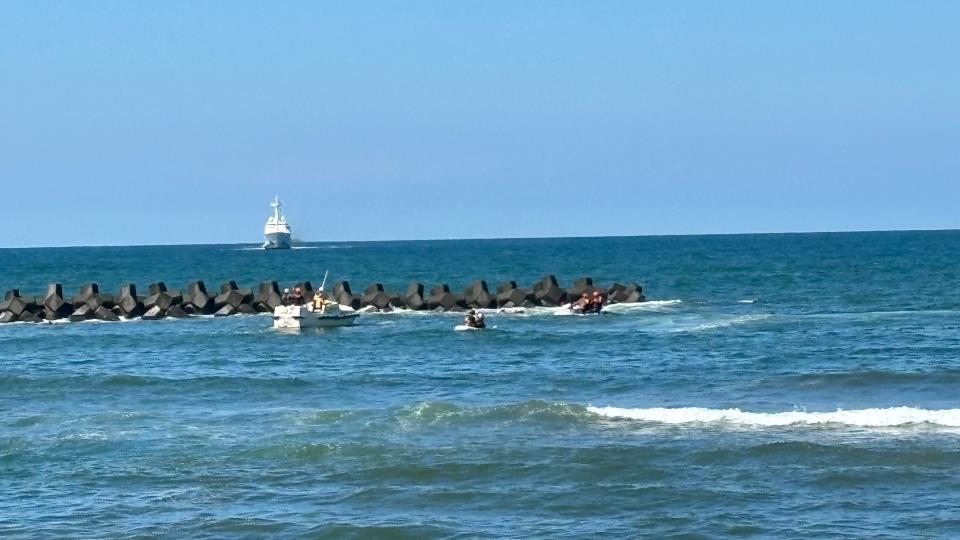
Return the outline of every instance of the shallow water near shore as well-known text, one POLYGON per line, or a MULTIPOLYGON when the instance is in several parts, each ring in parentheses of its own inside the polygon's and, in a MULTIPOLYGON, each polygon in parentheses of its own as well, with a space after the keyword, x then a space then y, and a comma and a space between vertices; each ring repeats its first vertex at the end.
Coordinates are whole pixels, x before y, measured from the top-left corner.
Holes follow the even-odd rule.
POLYGON ((376 538, 667 536, 688 533, 710 537, 950 537, 960 535, 960 515, 954 498, 960 484, 960 232, 881 233, 353 243, 315 244, 289 252, 263 252, 243 245, 24 249, 0 249, 0 287, 36 294, 56 280, 71 294, 84 282, 99 281, 104 289, 163 280, 172 288, 203 278, 211 288, 227 278, 249 287, 264 279, 319 282, 325 270, 360 289, 373 280, 397 290, 413 280, 462 287, 474 279, 515 279, 524 286, 551 272, 565 285, 584 274, 602 283, 639 281, 651 302, 613 307, 601 317, 559 317, 546 310, 488 315, 489 332, 453 332, 458 315, 403 312, 364 315, 356 327, 292 334, 272 331, 268 315, 178 320, 0 325, 0 534, 25 537, 144 536, 284 536, 376 538))

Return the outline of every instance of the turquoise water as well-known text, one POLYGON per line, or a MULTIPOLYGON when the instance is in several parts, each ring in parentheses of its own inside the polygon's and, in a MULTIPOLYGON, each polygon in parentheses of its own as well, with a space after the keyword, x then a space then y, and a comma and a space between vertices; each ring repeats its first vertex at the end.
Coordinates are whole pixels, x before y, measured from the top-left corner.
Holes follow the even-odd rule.
POLYGON ((644 284, 649 303, 616 307, 600 317, 559 317, 546 310, 487 317, 495 331, 454 333, 456 314, 397 313, 365 315, 358 327, 291 335, 271 331, 269 316, 0 326, 0 534, 19 536, 283 536, 379 538, 663 536, 744 537, 903 537, 960 535, 960 516, 954 496, 960 488, 960 232, 822 234, 321 244, 288 252, 265 252, 238 246, 0 249, 0 286, 39 294, 47 282, 60 281, 70 293, 87 280, 115 290, 121 282, 184 284, 203 278, 211 287, 228 278, 250 287, 264 279, 320 281, 325 269, 359 289, 375 279, 396 290, 414 280, 463 286, 472 279, 515 279, 526 285, 550 271, 566 285, 580 275, 644 284))

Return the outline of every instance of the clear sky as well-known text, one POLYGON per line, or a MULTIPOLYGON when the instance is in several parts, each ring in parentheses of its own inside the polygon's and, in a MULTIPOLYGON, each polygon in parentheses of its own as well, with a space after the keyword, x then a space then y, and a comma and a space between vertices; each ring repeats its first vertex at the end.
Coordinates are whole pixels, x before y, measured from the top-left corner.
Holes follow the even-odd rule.
POLYGON ((273 194, 281 195, 296 236, 310 240, 619 235, 935 228, 960 228, 960 1, 631 1, 241 2, 0 2, 0 246, 258 242, 273 194))

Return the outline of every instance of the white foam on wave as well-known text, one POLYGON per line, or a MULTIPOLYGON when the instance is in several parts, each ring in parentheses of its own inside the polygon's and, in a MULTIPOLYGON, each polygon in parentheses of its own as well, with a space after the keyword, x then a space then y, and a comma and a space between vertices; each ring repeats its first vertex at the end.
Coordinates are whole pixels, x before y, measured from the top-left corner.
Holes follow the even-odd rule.
POLYGON ((656 318, 644 321, 638 327, 639 331, 651 333, 663 334, 707 332, 725 328, 758 323, 774 317, 770 314, 734 315, 730 314, 718 313, 716 314, 683 314, 672 316, 664 315, 656 318))
MULTIPOLYGON (((534 307, 496 308, 483 308, 475 310, 486 315, 516 317, 538 317, 556 315, 574 315, 565 307, 534 306, 534 307)), ((646 312, 655 312, 683 303, 678 299, 671 300, 648 301, 637 303, 623 303, 607 305, 603 308, 605 312, 620 314, 626 314, 646 312)), ((389 311, 379 311, 374 308, 362 308, 360 312, 370 315, 393 316, 431 316, 464 317, 465 311, 437 312, 426 310, 414 310, 403 308, 394 308, 389 311)))
POLYGON ((960 310, 919 310, 898 310, 876 311, 848 312, 818 312, 796 315, 801 318, 828 319, 857 320, 870 320, 889 317, 896 318, 907 316, 908 317, 926 316, 949 317, 955 317, 960 314, 960 310))
MULTIPOLYGON (((465 311, 436 312, 428 310, 415 310, 404 308, 394 308, 389 311, 381 311, 375 310, 362 311, 366 308, 361 308, 359 311, 367 315, 390 316, 394 315, 427 317, 432 316, 453 317, 462 318, 466 315, 465 311)), ((486 315, 527 316, 536 313, 536 310, 552 310, 557 308, 541 308, 507 308, 503 309, 497 308, 486 308, 477 309, 475 310, 486 315)), ((550 312, 546 311, 541 314, 550 312)))
POLYGON ((693 332, 704 331, 761 321, 770 318, 771 314, 756 314, 754 315, 746 315, 729 317, 729 316, 689 326, 681 326, 673 330, 676 332, 693 332))
MULTIPOLYGON (((349 248, 353 246, 294 246, 289 249, 296 250, 328 249, 336 249, 349 248)), ((261 246, 249 246, 251 247, 232 248, 227 250, 232 251, 267 251, 261 246)))
POLYGON ((612 313, 626 313, 642 311, 659 311, 684 303, 679 299, 671 299, 669 300, 655 300, 633 303, 624 303, 610 304, 603 307, 604 311, 612 313))
MULTIPOLYGON (((423 310, 414 310, 403 308, 394 308, 389 311, 368 310, 364 312, 364 308, 360 308, 362 309, 356 310, 364 315, 377 316, 427 316, 438 315, 435 312, 423 310)), ((463 314, 450 313, 454 315, 461 315, 463 314)))
MULTIPOLYGON (((621 303, 605 305, 602 311, 614 314, 626 314, 644 312, 657 312, 683 303, 679 298, 670 300, 658 300, 633 303, 621 303)), ((511 308, 517 311, 510 311, 502 309, 480 310, 486 313, 514 315, 518 316, 575 315, 568 309, 569 303, 564 306, 558 307, 541 306, 526 308, 511 308)))
POLYGON ((946 427, 960 427, 960 409, 931 410, 909 407, 875 408, 855 410, 838 410, 831 412, 817 412, 795 411, 772 413, 759 413, 745 412, 738 409, 714 409, 695 407, 667 408, 629 408, 588 406, 586 410, 605 418, 649 422, 674 425, 699 423, 770 427, 775 426, 816 425, 830 424, 873 428, 894 427, 923 424, 946 427))

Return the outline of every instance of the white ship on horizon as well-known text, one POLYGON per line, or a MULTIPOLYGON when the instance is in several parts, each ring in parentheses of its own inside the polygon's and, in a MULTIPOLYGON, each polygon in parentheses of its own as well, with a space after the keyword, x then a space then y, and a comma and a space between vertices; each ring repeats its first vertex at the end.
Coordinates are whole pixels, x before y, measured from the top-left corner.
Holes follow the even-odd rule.
POLYGON ((264 239, 263 249, 289 249, 292 247, 291 236, 291 229, 286 220, 286 218, 281 212, 281 208, 282 204, 276 195, 274 200, 270 205, 274 210, 274 214, 267 219, 264 229, 264 239))

